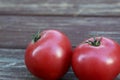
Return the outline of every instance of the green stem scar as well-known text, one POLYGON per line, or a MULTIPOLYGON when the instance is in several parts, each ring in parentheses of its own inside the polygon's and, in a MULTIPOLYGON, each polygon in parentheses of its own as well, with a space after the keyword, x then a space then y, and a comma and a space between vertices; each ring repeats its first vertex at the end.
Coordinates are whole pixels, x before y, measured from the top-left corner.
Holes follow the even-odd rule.
POLYGON ((87 43, 92 46, 100 46, 101 42, 101 39, 103 38, 98 39, 95 37, 94 36, 93 41, 89 40, 84 43, 87 43))
POLYGON ((40 32, 36 32, 38 33, 33 34, 32 40, 34 43, 38 41, 41 37, 40 32))

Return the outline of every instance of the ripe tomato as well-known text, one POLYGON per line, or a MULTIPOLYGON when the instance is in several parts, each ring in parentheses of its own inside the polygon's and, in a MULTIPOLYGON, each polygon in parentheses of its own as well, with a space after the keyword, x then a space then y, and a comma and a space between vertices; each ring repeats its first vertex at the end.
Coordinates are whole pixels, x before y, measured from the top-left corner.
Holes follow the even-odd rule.
POLYGON ((85 41, 86 42, 81 44, 74 50, 72 60, 72 66, 73 70, 75 73, 75 74, 79 79, 80 80, 112 80, 119 74, 120 70, 120 46, 114 41, 105 37, 98 37, 94 38, 91 38, 85 41))
POLYGON ((69 67, 70 67, 72 55, 72 49, 69 39, 62 33, 56 30, 46 30, 44 31, 39 34, 39 33, 35 35, 33 40, 28 46, 26 50, 25 59, 25 63, 28 69, 31 73, 37 77, 38 77, 44 80, 56 80, 60 78, 67 72, 69 67))

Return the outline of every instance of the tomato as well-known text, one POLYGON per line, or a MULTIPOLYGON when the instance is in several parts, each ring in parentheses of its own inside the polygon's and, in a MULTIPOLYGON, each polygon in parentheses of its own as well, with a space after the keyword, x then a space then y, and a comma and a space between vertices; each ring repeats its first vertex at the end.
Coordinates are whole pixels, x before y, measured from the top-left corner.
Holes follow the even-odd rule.
POLYGON ((115 77, 119 74, 120 70, 120 47, 118 43, 108 38, 104 37, 97 37, 95 38, 91 38, 87 40, 83 43, 77 46, 73 52, 72 63, 72 68, 75 74, 79 79, 80 80, 114 80, 115 77))
POLYGON ((42 31, 42 32, 35 35, 34 34, 34 38, 28 46, 26 50, 25 57, 25 62, 26 66, 31 73, 37 77, 42 79, 45 80, 56 80, 62 77, 68 70, 71 64, 72 52, 72 47, 69 40, 66 35, 61 32, 57 30, 46 30, 42 31))

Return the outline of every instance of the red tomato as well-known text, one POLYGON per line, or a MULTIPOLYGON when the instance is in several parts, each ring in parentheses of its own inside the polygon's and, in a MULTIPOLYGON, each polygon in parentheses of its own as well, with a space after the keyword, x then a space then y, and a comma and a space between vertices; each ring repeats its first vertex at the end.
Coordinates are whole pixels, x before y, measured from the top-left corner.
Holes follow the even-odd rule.
POLYGON ((72 59, 72 66, 73 70, 75 73, 75 74, 79 79, 80 80, 112 80, 119 74, 120 70, 120 46, 114 41, 110 39, 103 37, 98 37, 96 38, 92 38, 85 41, 85 43, 80 44, 74 51, 74 53, 72 59))
POLYGON ((67 72, 69 67, 70 67, 72 55, 72 49, 69 39, 62 33, 56 30, 46 30, 40 33, 41 34, 36 34, 33 41, 30 43, 26 50, 25 59, 25 63, 28 69, 31 73, 37 77, 38 77, 44 80, 56 80, 60 78, 67 72))

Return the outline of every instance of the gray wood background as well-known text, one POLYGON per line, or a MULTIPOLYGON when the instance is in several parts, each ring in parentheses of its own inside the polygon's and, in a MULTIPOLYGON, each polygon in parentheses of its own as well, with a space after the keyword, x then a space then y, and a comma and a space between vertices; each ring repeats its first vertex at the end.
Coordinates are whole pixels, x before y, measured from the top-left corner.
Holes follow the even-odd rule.
MULTIPOLYGON (((70 39, 74 49, 77 44, 78 44, 92 35, 106 36, 115 40, 119 43, 120 43, 120 0, 0 0, 0 80, 39 80, 29 73, 24 64, 24 55, 27 45, 31 40, 31 38, 32 34, 40 30, 41 31, 47 29, 56 29, 61 31, 65 33, 70 39)), ((72 71, 71 67, 69 71, 61 80, 77 80, 77 79, 72 71)), ((120 80, 120 76, 119 76, 114 80, 120 80)))

